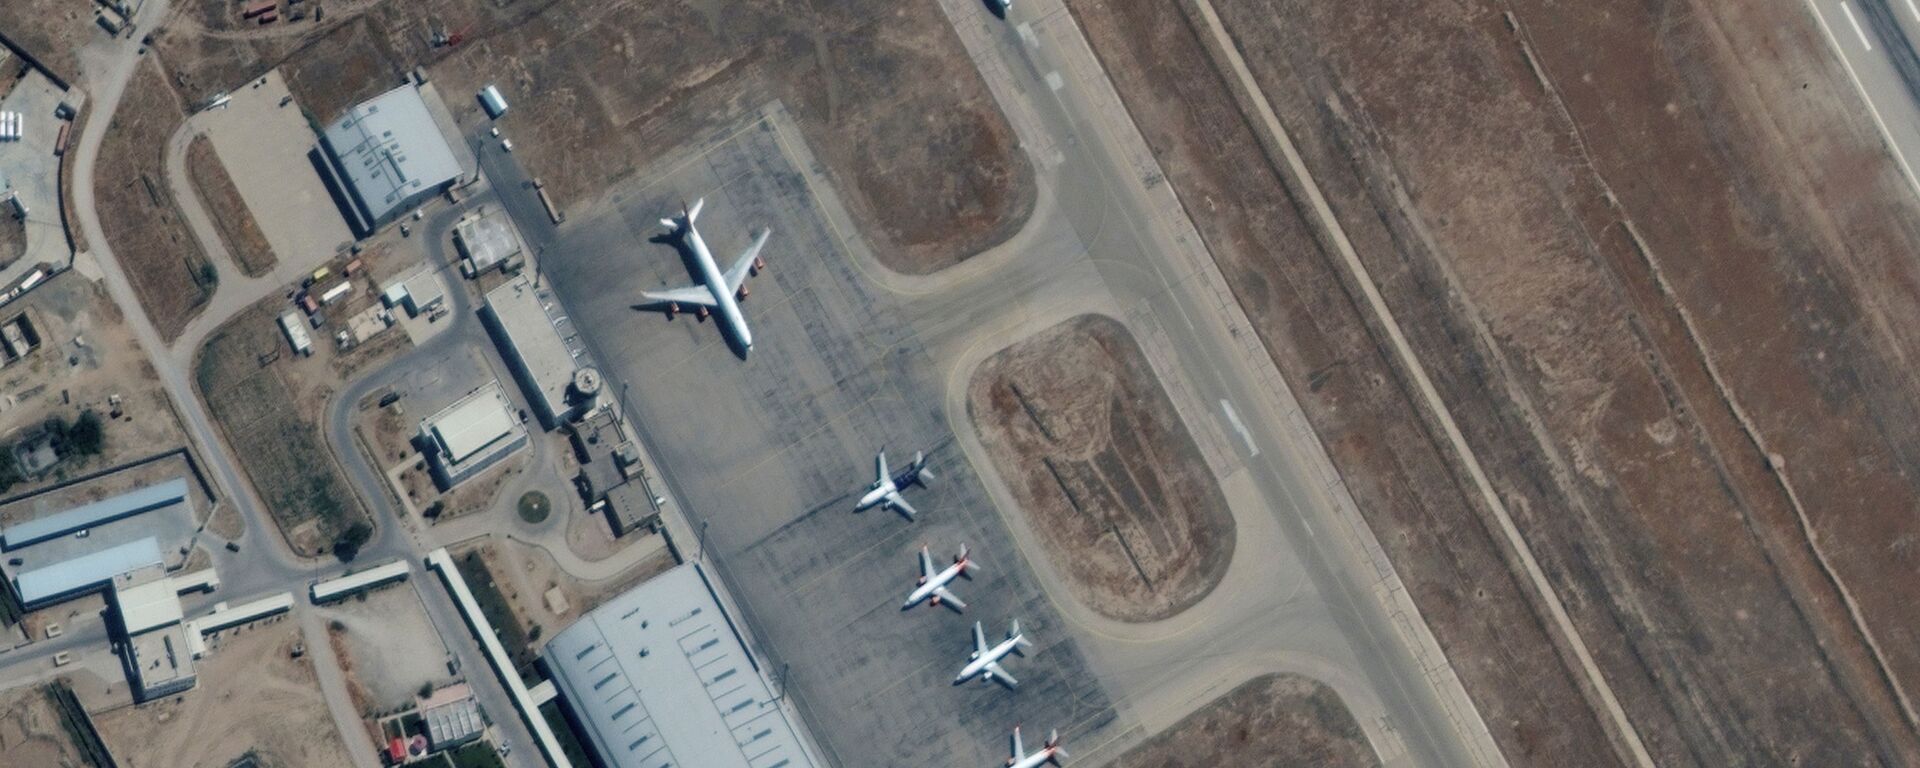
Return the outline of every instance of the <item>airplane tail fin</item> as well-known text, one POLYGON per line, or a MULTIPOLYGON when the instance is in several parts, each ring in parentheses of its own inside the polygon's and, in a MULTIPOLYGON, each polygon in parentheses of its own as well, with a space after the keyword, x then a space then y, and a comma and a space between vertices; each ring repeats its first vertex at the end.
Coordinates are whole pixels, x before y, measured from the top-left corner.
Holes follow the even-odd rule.
POLYGON ((1031 641, 1026 638, 1022 632, 1019 621, 1016 619, 1013 619, 1007 634, 1007 639, 1012 640, 1015 644, 1013 650, 1014 653, 1024 656, 1022 649, 1032 647, 1031 641))
POLYGON ((1049 761, 1056 765, 1060 765, 1062 759, 1069 756, 1065 750, 1059 747, 1059 736, 1056 728, 1050 731, 1045 747, 1052 752, 1049 754, 1049 761))
POLYGON ((961 566, 958 572, 960 576, 967 578, 969 580, 973 580, 973 575, 972 571, 978 567, 976 563, 970 559, 970 551, 967 545, 963 543, 960 548, 958 555, 955 558, 955 563, 961 566))
POLYGON ((934 474, 926 468, 926 459, 923 451, 917 451, 913 465, 913 481, 925 488, 930 480, 934 479, 934 474))
POLYGON ((661 224, 676 233, 681 232, 691 227, 702 209, 704 202, 704 198, 699 198, 689 207, 683 205, 683 212, 681 216, 661 219, 661 224))

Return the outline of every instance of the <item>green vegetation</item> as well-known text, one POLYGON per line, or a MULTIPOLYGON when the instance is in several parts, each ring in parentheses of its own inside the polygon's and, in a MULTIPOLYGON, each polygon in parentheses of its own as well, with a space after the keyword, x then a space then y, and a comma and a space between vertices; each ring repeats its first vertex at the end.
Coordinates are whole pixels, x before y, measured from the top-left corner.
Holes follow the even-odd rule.
MULTIPOLYGON (((105 423, 98 413, 90 409, 86 409, 70 421, 56 415, 48 417, 39 431, 24 438, 30 442, 46 438, 60 460, 91 458, 101 453, 106 448, 105 423)), ((17 442, 0 442, 0 493, 7 490, 26 479, 18 462, 17 442)))
POLYGON ((196 370, 196 385, 284 536, 303 554, 317 554, 338 543, 350 527, 367 519, 360 502, 333 461, 319 426, 303 414, 276 361, 284 352, 284 343, 270 314, 256 310, 245 314, 213 336, 201 351, 196 370))
POLYGON ((561 710, 558 699, 540 705, 539 710, 548 723, 565 756, 575 765, 585 766, 594 764, 588 756, 584 746, 569 720, 561 710))
MULTIPOLYGON (((483 741, 465 744, 451 752, 451 760, 456 768, 504 768, 504 764, 491 743, 483 741)), ((591 765, 589 762, 581 765, 591 765)))
POLYGON ((477 549, 456 559, 456 566, 468 586, 486 619, 492 626, 502 646, 512 659, 523 680, 539 681, 533 669, 534 657, 526 631, 515 615, 477 549))
POLYGON ((116 768, 116 764, 72 690, 61 680, 46 685, 45 691, 58 714, 63 728, 72 742, 79 750, 86 761, 95 768, 116 768))
POLYGON ((523 520, 531 524, 537 524, 545 521, 550 514, 552 505, 547 495, 539 491, 529 491, 518 500, 518 513, 523 520))
POLYGON ((332 545, 333 554, 343 562, 350 562, 356 557, 360 549, 371 539, 372 529, 370 525, 364 522, 354 522, 338 535, 332 545))

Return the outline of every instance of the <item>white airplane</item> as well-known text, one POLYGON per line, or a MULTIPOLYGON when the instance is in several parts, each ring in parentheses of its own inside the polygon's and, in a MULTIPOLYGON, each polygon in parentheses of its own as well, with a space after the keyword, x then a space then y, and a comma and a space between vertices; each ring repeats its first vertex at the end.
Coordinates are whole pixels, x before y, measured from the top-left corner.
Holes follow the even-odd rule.
POLYGON ((1026 639, 1020 629, 1018 621, 1014 619, 1003 641, 991 647, 987 645, 981 623, 976 621, 973 628, 974 650, 970 653, 969 660, 953 681, 956 686, 978 676, 989 682, 1001 682, 1009 688, 1017 688, 1018 680, 1006 672, 999 664, 999 660, 1010 654, 1023 656, 1022 647, 1031 647, 1031 642, 1026 639))
POLYGON ((877 506, 898 511, 909 520, 914 520, 917 512, 900 494, 901 486, 918 484, 923 487, 935 476, 925 466, 924 452, 917 452, 913 464, 897 478, 889 472, 884 450, 876 456, 876 479, 868 488, 867 492, 855 506, 855 513, 877 506))
POLYGON ((771 230, 761 230, 751 246, 722 274, 694 223, 703 205, 702 198, 675 217, 660 220, 669 230, 669 238, 683 241, 692 253, 701 284, 659 292, 643 292, 644 307, 664 307, 670 319, 685 306, 692 306, 700 320, 716 313, 743 357, 753 346, 751 333, 739 309, 738 301, 747 298, 751 291, 744 284, 746 278, 764 269, 765 263, 758 255, 769 236, 771 230))
POLYGON ((1035 768, 1049 764, 1057 766, 1061 764, 1061 760, 1069 756, 1065 750, 1060 747, 1057 729, 1051 731, 1042 749, 1030 755, 1024 751, 1021 739, 1019 726, 1015 726, 1012 737, 1012 754, 1005 764, 1009 768, 1035 768))
POLYGON ((929 598, 932 605, 946 604, 957 611, 964 610, 966 604, 946 588, 956 577, 964 575, 971 580, 971 570, 978 567, 970 558, 967 547, 963 544, 959 553, 954 559, 953 564, 936 573, 927 547, 923 546, 920 552, 921 575, 918 579, 917 586, 909 595, 902 605, 902 610, 908 609, 929 598))

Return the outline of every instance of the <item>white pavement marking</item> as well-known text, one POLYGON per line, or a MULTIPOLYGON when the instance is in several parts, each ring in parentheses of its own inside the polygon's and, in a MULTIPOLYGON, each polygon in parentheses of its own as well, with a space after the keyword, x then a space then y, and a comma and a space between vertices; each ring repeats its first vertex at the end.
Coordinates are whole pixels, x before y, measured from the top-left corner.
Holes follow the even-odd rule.
POLYGON ((1848 3, 1842 1, 1839 6, 1859 38, 1866 51, 1871 52, 1873 47, 1859 24, 1848 3))
POLYGON ((1028 47, 1037 49, 1039 45, 1038 39, 1034 32, 1030 23, 1021 23, 1016 28, 1018 33, 1022 40, 1028 47))
POLYGON ((1828 41, 1873 119, 1911 187, 1916 193, 1920 193, 1920 177, 1915 174, 1900 147, 1850 60, 1819 9, 1817 0, 1807 0, 1807 5, 1814 15, 1828 41))
POLYGON ((1064 81, 1060 74, 1056 71, 1049 71, 1045 76, 1045 80, 1050 89, 1057 92, 1064 87, 1064 81))
POLYGON ((1249 453, 1249 458, 1257 457, 1260 453, 1258 448, 1254 443, 1249 431, 1240 418, 1230 401, 1226 399, 1220 399, 1221 408, 1232 427, 1246 446, 1249 453))
POLYGON ((1920 5, 1916 5, 1915 0, 1906 0, 1907 7, 1909 8, 1910 14, 1914 17, 1917 22, 1920 22, 1920 5))

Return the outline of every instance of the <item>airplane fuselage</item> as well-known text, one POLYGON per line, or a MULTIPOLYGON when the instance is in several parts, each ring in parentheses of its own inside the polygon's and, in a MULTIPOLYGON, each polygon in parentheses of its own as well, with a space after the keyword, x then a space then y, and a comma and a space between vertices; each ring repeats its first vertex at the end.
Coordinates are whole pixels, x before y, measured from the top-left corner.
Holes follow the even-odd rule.
POLYGON ((990 648, 984 653, 975 652, 969 662, 963 668, 953 681, 957 684, 972 679, 978 676, 992 664, 1012 653, 1020 641, 1017 635, 1006 639, 990 648))
POLYGON ((1056 750, 1050 747, 1028 755, 1024 758, 1017 761, 1008 761, 1009 768, 1038 768, 1053 760, 1056 750))
POLYGON ((966 563, 964 561, 955 563, 927 578, 914 589, 903 604, 903 608, 910 607, 919 603, 950 583, 966 568, 966 563))
POLYGON ((751 350, 753 343, 751 333, 742 315, 734 294, 694 224, 690 221, 686 224, 685 241, 692 251, 702 281, 715 300, 715 314, 719 322, 740 346, 742 350, 751 350))
POLYGON ((897 486, 889 478, 878 481, 871 485, 869 490, 860 500, 857 504, 855 510, 860 511, 870 508, 883 502, 888 495, 898 490, 897 486))

